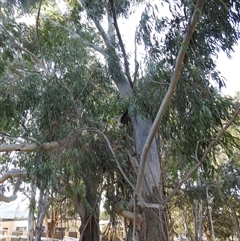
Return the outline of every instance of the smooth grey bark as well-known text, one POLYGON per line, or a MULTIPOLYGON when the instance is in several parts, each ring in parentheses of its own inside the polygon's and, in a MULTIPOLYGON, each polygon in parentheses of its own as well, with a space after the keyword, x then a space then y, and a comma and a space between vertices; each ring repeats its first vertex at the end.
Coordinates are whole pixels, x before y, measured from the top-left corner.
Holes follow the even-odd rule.
POLYGON ((42 226, 46 210, 47 200, 47 192, 40 191, 39 199, 38 204, 38 212, 36 225, 35 240, 36 241, 41 241, 41 237, 42 231, 43 233, 42 226))
POLYGON ((211 209, 209 197, 208 190, 208 186, 206 189, 207 204, 207 205, 209 213, 210 222, 211 226, 212 236, 213 241, 214 241, 216 240, 215 235, 214 227, 213 222, 211 209))
POLYGON ((203 231, 203 219, 202 204, 202 200, 200 200, 199 205, 199 241, 202 241, 203 231))
POLYGON ((35 206, 36 190, 36 186, 32 181, 31 186, 31 192, 29 209, 28 218, 28 236, 27 240, 30 241, 32 241, 34 236, 34 216, 35 206))
POLYGON ((182 210, 182 215, 184 223, 185 233, 188 241, 192 240, 191 235, 189 228, 188 222, 187 219, 187 215, 186 210, 182 210))
MULTIPOLYGON (((108 34, 106 34, 99 22, 95 20, 93 20, 106 46, 106 59, 113 80, 117 86, 120 93, 123 98, 128 99, 132 97, 133 91, 131 84, 121 67, 120 61, 115 49, 114 38, 114 31, 110 14, 108 14, 108 21, 109 23, 108 34)), ((152 203, 161 203, 161 199, 163 198, 162 188, 160 188, 161 173, 160 172, 160 160, 155 137, 150 145, 149 153, 147 156, 147 164, 142 175, 144 175, 143 196, 144 201, 152 203)), ((167 221, 164 213, 159 216, 159 210, 153 210, 149 208, 138 208, 137 211, 141 213, 143 217, 143 221, 141 230, 137 230, 133 235, 137 240, 137 235, 142 240, 159 240, 160 235, 163 240, 168 241, 167 225, 167 221)), ((142 154, 143 149, 152 126, 152 121, 142 116, 138 112, 133 116, 131 116, 132 124, 134 132, 134 136, 138 157, 142 154)), ((134 230, 130 230, 131 234, 134 230)))
POLYGON ((196 240, 198 240, 198 201, 195 200, 193 204, 192 205, 192 213, 194 221, 194 240, 198 241, 196 240))
MULTIPOLYGON (((3 182, 11 177, 22 177, 22 178, 26 176, 26 171, 24 170, 20 170, 16 169, 18 170, 10 170, 5 173, 4 174, 0 176, 0 183, 4 183, 3 182)), ((20 182, 19 184, 15 186, 15 188, 14 193, 10 196, 5 196, 4 194, 0 193, 0 201, 5 202, 11 202, 16 200, 17 198, 16 192, 18 191, 18 186, 19 188, 20 182)))

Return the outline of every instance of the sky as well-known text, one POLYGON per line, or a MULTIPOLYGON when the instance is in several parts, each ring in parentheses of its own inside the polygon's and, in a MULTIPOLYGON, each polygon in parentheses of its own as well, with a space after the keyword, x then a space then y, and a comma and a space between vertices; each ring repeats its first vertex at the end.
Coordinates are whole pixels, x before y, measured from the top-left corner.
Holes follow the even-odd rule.
POLYGON ((224 93, 222 94, 234 96, 234 94, 238 91, 240 91, 240 40, 239 43, 234 49, 235 51, 232 55, 232 59, 227 58, 225 53, 221 52, 218 58, 217 62, 217 66, 218 70, 220 70, 222 74, 222 76, 226 78, 226 88, 223 88, 222 92, 224 93))

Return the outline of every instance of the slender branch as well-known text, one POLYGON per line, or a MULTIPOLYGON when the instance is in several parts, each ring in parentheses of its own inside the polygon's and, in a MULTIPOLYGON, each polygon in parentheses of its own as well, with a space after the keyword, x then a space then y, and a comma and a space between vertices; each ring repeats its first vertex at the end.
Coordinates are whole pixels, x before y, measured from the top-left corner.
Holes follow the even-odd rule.
POLYGON ((136 82, 136 81, 139 69, 139 64, 137 60, 137 37, 136 39, 137 31, 138 27, 137 27, 135 32, 134 45, 134 56, 135 68, 133 78, 133 86, 136 82))
POLYGON ((8 134, 4 132, 2 132, 1 131, 0 136, 4 139, 12 140, 21 144, 23 145, 26 143, 22 140, 21 140, 18 138, 11 136, 8 134))
POLYGON ((227 123, 224 127, 215 138, 208 146, 203 155, 200 161, 187 173, 185 175, 179 183, 174 189, 167 197, 164 201, 163 204, 163 205, 168 203, 170 200, 176 193, 181 187, 183 183, 187 181, 199 167, 203 164, 206 159, 207 156, 213 147, 217 144, 220 139, 231 125, 234 121, 240 112, 240 106, 239 106, 232 117, 227 123))
POLYGON ((114 152, 110 143, 108 139, 105 134, 98 130, 94 130, 94 131, 99 133, 103 136, 106 141, 111 152, 118 167, 118 168, 125 179, 128 183, 133 189, 133 191, 135 187, 134 186, 128 178, 124 172, 121 166, 116 157, 115 152, 114 152))
POLYGON ((41 8, 43 0, 40 0, 39 5, 37 17, 36 22, 36 31, 37 39, 38 51, 41 53, 40 37, 39 34, 39 21, 41 8))
POLYGON ((135 192, 136 199, 140 199, 142 191, 143 184, 144 178, 144 173, 146 165, 147 157, 150 147, 159 126, 165 113, 168 106, 169 105, 173 95, 175 93, 180 75, 183 61, 193 33, 196 27, 202 9, 204 4, 204 0, 199 0, 197 4, 194 12, 190 20, 189 26, 187 27, 185 35, 180 49, 176 60, 175 69, 172 75, 170 85, 166 94, 162 102, 157 114, 144 146, 143 151, 141 156, 139 174, 137 178, 137 182, 135 192))
POLYGON ((89 43, 85 41, 83 41, 85 44, 95 50, 101 54, 105 57, 106 57, 106 53, 104 49, 97 45, 92 43, 89 43))
MULTIPOLYGON (((6 180, 11 177, 25 177, 27 174, 28 173, 24 170, 12 170, 8 171, 1 176, 0 177, 0 183, 2 183, 6 180)), ((19 182, 18 182, 16 187, 14 189, 14 193, 10 196, 6 196, 0 193, 0 201, 6 202, 8 203, 13 201, 17 199, 17 197, 16 193, 19 188, 19 187, 21 183, 19 182)))
POLYGON ((116 14, 113 0, 110 0, 111 9, 113 17, 113 23, 116 30, 117 35, 119 42, 120 47, 123 55, 125 71, 130 83, 131 87, 133 87, 133 85, 130 74, 129 64, 126 52, 122 39, 118 24, 116 14))

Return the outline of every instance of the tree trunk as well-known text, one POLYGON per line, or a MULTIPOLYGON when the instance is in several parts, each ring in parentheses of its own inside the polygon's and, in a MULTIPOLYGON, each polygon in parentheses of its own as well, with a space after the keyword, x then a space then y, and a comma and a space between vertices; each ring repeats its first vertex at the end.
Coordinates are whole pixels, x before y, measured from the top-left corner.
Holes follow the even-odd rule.
POLYGON ((229 202, 230 208, 233 216, 235 227, 236 232, 237 236, 236 234, 237 237, 237 240, 240 241, 240 227, 237 215, 235 211, 232 206, 231 201, 229 202))
MULTIPOLYGON (((153 203, 160 204, 163 199, 163 185, 161 176, 160 161, 156 140, 155 138, 151 145, 149 153, 147 159, 147 163, 145 173, 145 179, 143 187, 143 193, 142 197, 145 202, 149 203, 153 203)), ((168 231, 168 225, 167 214, 165 210, 152 209, 148 208, 139 208, 139 212, 142 216, 143 220, 141 225, 140 230, 137 230, 137 235, 132 235, 142 241, 154 241, 160 240, 167 241, 169 240, 168 231)), ((151 121, 139 115, 137 115, 132 118, 132 122, 133 126, 136 145, 137 154, 141 155, 145 142, 150 130, 152 125, 151 121)), ((128 240, 132 240, 131 234, 133 230, 129 229, 128 240)))
POLYGON ((50 224, 48 230, 48 237, 50 238, 54 238, 54 236, 56 232, 56 228, 58 224, 58 219, 56 209, 55 211, 53 205, 52 207, 51 213, 51 217, 50 224))
POLYGON ((195 200, 192 206, 192 211, 194 222, 194 240, 197 241, 198 241, 198 201, 195 200))
POLYGON ((74 203, 74 204, 79 215, 81 219, 81 225, 79 229, 80 233, 80 241, 100 241, 100 236, 99 217, 100 213, 98 196, 96 191, 98 186, 97 184, 96 186, 97 180, 95 184, 96 185, 86 185, 86 197, 87 205, 82 202, 81 198, 75 198, 74 203))
POLYGON ((46 191, 45 193, 41 191, 40 193, 38 207, 38 212, 36 228, 35 239, 35 241, 40 241, 41 239, 41 235, 43 231, 42 228, 42 226, 45 214, 47 201, 47 195, 46 191))
POLYGON ((212 240, 215 241, 216 241, 214 228, 212 215, 210 203, 208 192, 208 186, 206 189, 207 203, 207 205, 209 213, 209 217, 211 226, 212 236, 212 240))
POLYGON ((34 236, 34 219, 35 203, 36 190, 36 186, 32 181, 31 186, 31 195, 29 208, 28 221, 28 236, 27 240, 30 241, 32 241, 34 236))
POLYGON ((182 210, 182 214, 184 225, 185 230, 185 234, 186 236, 188 241, 192 240, 191 233, 189 229, 189 227, 187 219, 187 214, 186 210, 182 210))
POLYGON ((199 241, 202 241, 202 232, 203 234, 202 230, 203 224, 203 219, 202 204, 202 200, 200 200, 199 207, 199 241))

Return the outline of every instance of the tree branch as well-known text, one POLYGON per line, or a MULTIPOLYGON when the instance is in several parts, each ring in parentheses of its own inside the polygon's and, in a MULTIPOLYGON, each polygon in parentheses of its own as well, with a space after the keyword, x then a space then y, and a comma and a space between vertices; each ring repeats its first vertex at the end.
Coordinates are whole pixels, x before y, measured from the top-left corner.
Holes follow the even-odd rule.
POLYGON ((37 148, 43 148, 45 150, 52 150, 58 148, 59 144, 58 142, 49 142, 45 143, 41 144, 43 145, 33 144, 27 144, 29 143, 21 144, 6 144, 0 145, 0 152, 4 152, 19 151, 26 151, 31 152, 35 150, 37 148))
POLYGON ((2 194, 0 194, 0 201, 9 203, 10 202, 15 201, 17 199, 17 195, 15 194, 12 195, 8 197, 2 194))
POLYGON ((140 162, 140 167, 135 191, 135 195, 137 199, 141 198, 142 189, 143 185, 145 168, 146 166, 147 156, 152 142, 163 117, 175 91, 176 91, 177 85, 180 75, 183 61, 193 33, 196 27, 202 9, 204 4, 204 0, 198 0, 195 10, 193 14, 190 19, 190 22, 186 29, 186 33, 183 40, 182 45, 179 51, 176 62, 174 71, 172 75, 170 85, 166 94, 162 102, 148 136, 143 149, 140 162))
POLYGON ((129 64, 127 56, 124 45, 122 39, 120 31, 118 26, 116 14, 113 0, 110 0, 111 9, 113 17, 113 21, 114 21, 113 23, 116 31, 119 42, 120 47, 123 55, 125 71, 130 83, 130 84, 133 89, 133 85, 130 74, 129 64))
POLYGON ((8 139, 8 140, 12 140, 21 144, 23 145, 26 143, 24 141, 19 139, 19 138, 14 137, 3 131, 1 133, 0 131, 0 135, 2 138, 2 143, 3 141, 3 140, 8 139))
POLYGON ((213 147, 217 144, 220 139, 231 125, 234 121, 240 112, 240 106, 239 106, 232 117, 226 124, 224 127, 210 144, 209 144, 202 157, 194 167, 186 174, 185 175, 179 183, 174 189, 167 197, 164 201, 162 205, 166 205, 170 200, 176 193, 181 187, 183 183, 187 181, 199 167, 203 164, 206 159, 207 156, 213 147))
POLYGON ((26 172, 25 170, 11 170, 9 171, 8 171, 4 174, 1 176, 0 177, 0 183, 2 183, 6 180, 11 177, 25 177, 27 173, 26 172))
MULTIPOLYGON (((11 177, 25 177, 27 173, 25 170, 12 170, 8 171, 4 174, 1 176, 0 177, 0 183, 2 183, 6 180, 11 177)), ((6 196, 0 193, 0 201, 6 202, 8 203, 13 201, 17 199, 17 195, 15 193, 18 189, 20 185, 20 183, 18 183, 14 190, 14 194, 13 194, 10 196, 6 196)))
POLYGON ((136 27, 134 42, 134 56, 135 68, 133 78, 133 86, 136 82, 136 81, 139 69, 139 64, 137 60, 137 41, 136 36, 137 32, 137 28, 136 27))
POLYGON ((111 45, 107 35, 100 23, 95 19, 93 19, 93 21, 101 36, 104 41, 105 45, 108 47, 112 46, 111 45))
POLYGON ((39 34, 39 20, 41 8, 43 0, 40 0, 39 5, 37 17, 36 22, 36 31, 37 39, 38 51, 41 53, 40 37, 39 34))
POLYGON ((69 28, 66 27, 61 25, 55 21, 54 21, 51 19, 43 15, 40 15, 45 19, 46 19, 56 26, 59 27, 63 28, 64 29, 69 32, 69 33, 73 38, 77 39, 81 39, 81 40, 84 44, 100 53, 105 57, 106 57, 106 51, 104 49, 97 45, 92 43, 87 42, 89 41, 84 40, 82 36, 80 34, 76 33, 72 30, 73 31, 69 31, 69 28))

